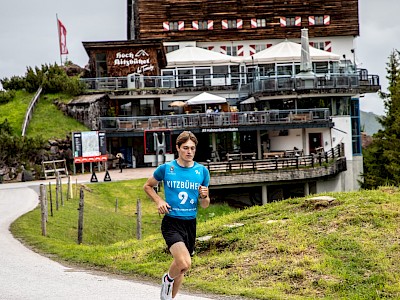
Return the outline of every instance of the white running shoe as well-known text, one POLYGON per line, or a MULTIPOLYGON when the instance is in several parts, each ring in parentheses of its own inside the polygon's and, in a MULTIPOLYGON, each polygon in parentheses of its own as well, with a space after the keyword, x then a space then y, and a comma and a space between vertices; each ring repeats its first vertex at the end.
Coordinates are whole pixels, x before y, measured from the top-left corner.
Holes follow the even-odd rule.
POLYGON ((172 300, 172 294, 173 284, 173 280, 171 283, 167 278, 167 273, 165 273, 162 278, 162 283, 160 297, 161 300, 172 300))

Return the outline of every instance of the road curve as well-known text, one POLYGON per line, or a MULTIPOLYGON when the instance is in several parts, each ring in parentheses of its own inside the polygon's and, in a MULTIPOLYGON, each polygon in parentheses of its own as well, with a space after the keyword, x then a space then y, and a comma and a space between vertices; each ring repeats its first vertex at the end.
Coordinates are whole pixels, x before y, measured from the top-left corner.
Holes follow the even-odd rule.
MULTIPOLYGON (((159 299, 159 286, 150 285, 102 275, 92 274, 87 271, 66 267, 34 252, 27 248, 14 238, 9 230, 10 224, 20 216, 36 207, 38 203, 37 185, 30 188, 23 182, 18 184, 0 184, 0 235, 1 239, 0 246, 0 299, 4 300, 69 299, 97 299, 117 299, 152 300, 159 299)), ((179 294, 177 300, 195 300, 216 299, 185 294, 179 294)))

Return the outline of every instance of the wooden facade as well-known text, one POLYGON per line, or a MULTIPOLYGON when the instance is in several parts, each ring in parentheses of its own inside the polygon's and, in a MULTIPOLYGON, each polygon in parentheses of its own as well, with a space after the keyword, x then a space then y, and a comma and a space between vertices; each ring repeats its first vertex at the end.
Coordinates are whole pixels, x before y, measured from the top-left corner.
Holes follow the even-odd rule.
POLYGON ((108 41, 106 42, 83 42, 83 45, 89 57, 89 63, 90 77, 115 77, 126 76, 134 73, 146 76, 155 76, 160 74, 160 70, 166 66, 166 59, 164 49, 161 42, 147 41, 142 41, 138 42, 134 41, 108 41))
POLYGON ((135 24, 128 24, 128 28, 135 28, 134 34, 128 34, 128 36, 141 40, 161 39, 165 42, 172 41, 197 41, 202 42, 248 40, 257 40, 295 38, 300 38, 300 28, 309 28, 309 38, 318 37, 341 36, 359 36, 358 0, 233 0, 193 0, 189 1, 175 0, 158 0, 154 1, 142 0, 132 1, 136 7, 130 7, 131 16, 127 21, 135 24), (224 21, 231 21, 237 22, 237 28, 224 29, 224 21), (209 22, 209 28, 197 29, 195 23, 200 21, 209 22), (312 24, 313 17, 329 19, 325 24, 312 24), (179 28, 168 30, 164 25, 171 23, 178 24, 179 28), (284 19, 296 19, 296 25, 284 24, 284 19), (261 26, 255 26, 257 19, 262 19, 266 22, 261 26))

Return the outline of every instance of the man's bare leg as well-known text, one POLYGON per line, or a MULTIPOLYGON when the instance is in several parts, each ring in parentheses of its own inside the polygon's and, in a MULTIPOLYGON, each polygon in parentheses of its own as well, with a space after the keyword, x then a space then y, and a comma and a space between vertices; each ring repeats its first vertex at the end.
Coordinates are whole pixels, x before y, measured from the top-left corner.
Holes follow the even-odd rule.
POLYGON ((188 250, 183 242, 178 242, 170 247, 170 251, 173 257, 173 261, 171 264, 169 271, 169 275, 174 278, 174 282, 172 295, 173 299, 177 294, 183 282, 184 274, 188 271, 191 266, 191 258, 188 250))

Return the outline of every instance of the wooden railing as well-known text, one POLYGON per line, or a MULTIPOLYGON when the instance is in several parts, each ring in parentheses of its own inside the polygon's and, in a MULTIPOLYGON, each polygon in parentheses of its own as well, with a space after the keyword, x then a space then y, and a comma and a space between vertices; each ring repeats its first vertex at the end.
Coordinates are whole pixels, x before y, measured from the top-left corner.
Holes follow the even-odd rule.
POLYGON ((33 98, 32 98, 30 102, 27 110, 25 116, 22 128, 22 136, 25 136, 27 128, 31 119, 33 114, 33 110, 35 107, 41 94, 42 90, 42 86, 40 86, 33 98))
POLYGON ((302 156, 288 157, 277 157, 258 160, 254 159, 237 161, 233 160, 229 160, 224 162, 213 162, 209 161, 201 163, 207 167, 211 174, 220 173, 232 174, 240 172, 275 171, 286 169, 291 169, 310 168, 319 167, 331 164, 337 160, 345 157, 344 152, 344 144, 338 144, 337 146, 327 151, 321 152, 314 154, 302 156))
POLYGON ((252 111, 236 112, 214 113, 210 114, 204 113, 196 113, 158 116, 136 117, 100 117, 100 129, 110 131, 140 131, 154 129, 171 129, 194 128, 201 128, 208 132, 212 132, 221 128, 228 127, 262 125, 285 123, 301 123, 314 122, 312 123, 323 122, 325 123, 330 121, 329 109, 309 109, 287 110, 252 111))

